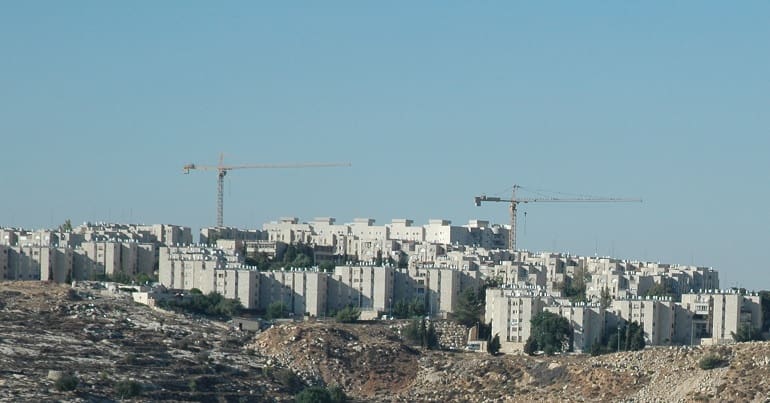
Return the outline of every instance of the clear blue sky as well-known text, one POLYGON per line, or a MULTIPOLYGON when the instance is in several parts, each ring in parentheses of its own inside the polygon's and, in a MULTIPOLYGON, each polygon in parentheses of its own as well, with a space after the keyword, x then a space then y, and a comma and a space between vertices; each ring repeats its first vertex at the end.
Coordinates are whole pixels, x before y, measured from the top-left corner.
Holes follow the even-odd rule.
POLYGON ((716 267, 725 287, 770 288, 770 272, 766 250, 770 244, 770 185, 770 3, 685 1, 455 2, 235 2, 153 1, 107 2, 6 1, 0 5, 0 224, 35 228, 56 226, 65 220, 176 223, 196 228, 215 224, 215 173, 181 174, 184 163, 215 164, 220 151, 230 163, 353 162, 352 168, 234 171, 226 178, 225 224, 253 228, 281 216, 333 216, 343 223, 358 217, 373 217, 383 224, 393 218, 410 218, 421 224, 432 218, 446 218, 463 225, 471 217, 507 223, 506 204, 472 205, 473 196, 483 193, 505 196, 513 184, 568 193, 643 198, 643 204, 529 205, 521 208, 519 245, 532 250, 556 250, 716 267))

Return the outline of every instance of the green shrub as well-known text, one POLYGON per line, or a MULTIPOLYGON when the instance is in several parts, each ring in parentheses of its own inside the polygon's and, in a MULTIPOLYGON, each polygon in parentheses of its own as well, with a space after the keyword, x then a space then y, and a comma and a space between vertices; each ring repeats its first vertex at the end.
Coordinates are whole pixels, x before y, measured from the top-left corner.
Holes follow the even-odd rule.
POLYGON ((360 310, 354 307, 350 306, 337 312, 335 317, 336 321, 343 323, 352 323, 358 320, 360 316, 360 310))
POLYGON ((487 348, 488 353, 494 356, 498 354, 501 347, 500 339, 498 334, 495 334, 495 336, 491 338, 492 339, 488 341, 487 348))
POLYGON ((73 375, 67 374, 64 375, 55 382, 55 386, 58 391, 70 391, 75 390, 79 383, 79 379, 73 375))
POLYGON ((340 386, 335 385, 328 388, 329 394, 331 398, 332 402, 339 403, 344 403, 348 401, 348 397, 340 386))
POLYGON ((268 307, 266 311, 266 318, 270 320, 283 318, 287 318, 289 313, 288 307, 284 303, 279 301, 276 301, 271 303, 268 307))
POLYGON ((228 299, 216 292, 211 292, 205 295, 197 293, 192 289, 187 298, 181 299, 170 299, 157 302, 161 308, 178 311, 188 312, 213 317, 223 317, 228 318, 239 314, 243 308, 242 304, 236 299, 228 299))
POLYGON ((700 368, 704 370, 708 370, 728 365, 728 361, 725 359, 715 354, 708 354, 701 358, 698 364, 700 368))
POLYGON ((295 391, 299 389, 302 385, 302 381, 295 373, 288 369, 276 369, 272 371, 272 375, 275 380, 287 390, 291 391, 295 391))
POLYGON ((536 351, 538 351, 539 346, 538 345, 537 341, 534 337, 530 336, 525 343, 525 344, 523 348, 524 353, 530 355, 534 355, 536 351))
POLYGON ((295 403, 344 403, 348 401, 348 397, 339 386, 333 386, 327 389, 319 386, 313 386, 305 389, 295 396, 295 403))
POLYGON ((317 386, 313 387, 307 388, 295 396, 295 403, 332 403, 331 397, 327 389, 320 387, 317 386))
POLYGON ((141 394, 141 386, 138 382, 130 380, 123 380, 115 383, 114 388, 118 398, 123 399, 129 398, 137 396, 141 394))

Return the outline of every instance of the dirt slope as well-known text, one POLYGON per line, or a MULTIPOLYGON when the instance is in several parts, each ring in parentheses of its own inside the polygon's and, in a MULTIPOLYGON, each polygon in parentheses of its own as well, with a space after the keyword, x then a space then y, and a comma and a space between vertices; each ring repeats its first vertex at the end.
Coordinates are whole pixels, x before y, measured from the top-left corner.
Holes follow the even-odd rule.
POLYGON ((118 401, 115 386, 120 380, 132 380, 143 388, 136 401, 292 401, 295 394, 309 385, 340 385, 355 402, 508 402, 531 401, 684 402, 695 401, 764 402, 770 400, 770 343, 745 343, 729 346, 702 348, 666 347, 594 357, 575 355, 532 357, 517 355, 491 356, 479 353, 425 351, 404 345, 396 332, 384 324, 343 325, 330 322, 290 323, 276 326, 259 334, 235 331, 223 323, 156 311, 136 304, 125 298, 99 294, 98 290, 78 289, 35 282, 0 283, 0 401, 118 401), (52 378, 61 373, 73 373, 80 381, 74 391, 58 391, 52 378), (697 362, 706 354, 717 354, 726 359, 728 366, 707 371, 700 369, 697 362))

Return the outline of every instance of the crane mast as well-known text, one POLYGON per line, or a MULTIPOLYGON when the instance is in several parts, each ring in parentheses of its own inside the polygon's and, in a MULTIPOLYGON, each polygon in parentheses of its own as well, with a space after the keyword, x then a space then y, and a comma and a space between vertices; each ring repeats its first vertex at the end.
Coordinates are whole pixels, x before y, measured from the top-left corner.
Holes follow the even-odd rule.
POLYGON ((216 223, 217 227, 223 227, 224 179, 228 171, 238 169, 271 169, 294 168, 308 168, 331 167, 348 167, 353 164, 347 163, 301 163, 279 164, 261 164, 239 165, 224 165, 224 154, 220 153, 218 165, 214 166, 191 164, 184 165, 183 170, 184 174, 189 174, 191 170, 213 170, 217 171, 217 214, 216 223))
POLYGON ((474 202, 476 206, 481 206, 482 202, 502 202, 509 203, 510 219, 510 226, 511 228, 508 241, 508 247, 512 252, 516 252, 517 207, 519 203, 566 202, 641 202, 641 199, 619 198, 591 198, 587 197, 575 198, 551 198, 547 197, 541 198, 516 198, 516 189, 521 188, 519 185, 514 185, 512 191, 512 195, 510 199, 505 199, 498 197, 492 197, 484 195, 474 197, 474 202))

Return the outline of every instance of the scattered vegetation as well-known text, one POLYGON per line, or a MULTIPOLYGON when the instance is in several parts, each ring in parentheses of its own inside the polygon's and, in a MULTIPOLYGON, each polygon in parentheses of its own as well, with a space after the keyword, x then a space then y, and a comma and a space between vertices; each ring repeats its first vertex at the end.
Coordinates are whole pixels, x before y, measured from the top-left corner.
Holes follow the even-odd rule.
POLYGON ((65 374, 55 382, 55 388, 59 391, 72 391, 76 389, 79 383, 79 379, 75 375, 69 374, 65 374))
POLYGON ((315 259, 315 254, 312 246, 303 244, 297 244, 295 245, 288 245, 284 250, 279 252, 276 257, 271 259, 266 253, 261 253, 246 257, 246 263, 250 265, 258 267, 260 271, 277 270, 290 267, 299 268, 305 268, 310 267, 316 264, 315 259))
POLYGON ((138 382, 131 380, 122 380, 115 383, 114 388, 116 394, 119 399, 125 399, 135 397, 140 395, 142 391, 142 387, 138 382))
POLYGON ((336 313, 335 317, 336 321, 343 323, 351 323, 355 322, 359 319, 360 315, 360 309, 350 306, 342 309, 336 313))
POLYGON ((401 300, 397 301, 392 308, 392 315, 396 318, 405 319, 425 316, 426 310, 425 299, 417 297, 412 300, 413 301, 401 300))
POLYGON ((699 360, 698 364, 701 369, 706 370, 710 370, 716 368, 723 367, 728 365, 728 361, 722 357, 718 355, 714 354, 707 354, 699 360))
POLYGON ((271 370, 270 373, 273 379, 277 382, 286 390, 294 392, 300 389, 303 385, 302 381, 294 372, 289 369, 279 368, 280 369, 271 370))
POLYGON ((612 299, 612 298, 609 287, 605 286, 602 290, 600 296, 600 306, 602 310, 607 309, 611 305, 612 299))
POLYGON ((438 337, 432 322, 426 324, 427 321, 424 318, 420 320, 414 320, 407 325, 402 331, 403 339, 409 344, 421 346, 428 349, 435 349, 439 348, 439 344, 438 337))
POLYGON ((117 271, 113 275, 103 274, 95 274, 91 276, 91 280, 96 281, 115 282, 121 284, 148 284, 157 280, 154 277, 145 273, 139 273, 135 275, 130 275, 122 271, 117 271))
POLYGON ((193 293, 192 292, 185 298, 176 298, 157 302, 159 306, 165 309, 193 313, 207 316, 227 318, 237 315, 244 309, 238 300, 225 298, 220 294, 216 292, 212 292, 206 295, 193 293))
POLYGON ((288 307, 284 303, 279 301, 275 301, 270 304, 267 309, 265 315, 266 319, 271 320, 283 318, 288 318, 289 316, 288 307))
POLYGON ((761 331, 750 324, 744 324, 738 328, 738 332, 731 332, 731 335, 736 342, 742 342, 759 341, 763 340, 761 331))
POLYGON ((680 296, 674 286, 674 282, 669 279, 662 279, 660 283, 655 283, 651 288, 646 291, 645 296, 655 297, 669 297, 675 301, 680 301, 680 296))
POLYGON ((295 396, 295 403, 343 403, 348 401, 348 398, 339 386, 334 386, 329 389, 318 386, 314 386, 305 389, 295 396))
POLYGON ((58 231, 67 233, 72 231, 73 229, 73 227, 70 219, 66 219, 65 222, 58 227, 58 231))

